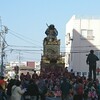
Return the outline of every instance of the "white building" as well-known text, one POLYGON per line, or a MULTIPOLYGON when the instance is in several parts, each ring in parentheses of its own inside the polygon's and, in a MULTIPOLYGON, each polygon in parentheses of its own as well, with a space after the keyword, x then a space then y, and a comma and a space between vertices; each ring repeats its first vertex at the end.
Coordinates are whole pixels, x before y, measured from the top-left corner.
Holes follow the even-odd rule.
POLYGON ((40 62, 35 62, 35 61, 24 61, 24 62, 20 62, 20 63, 15 61, 11 61, 11 62, 9 62, 9 65, 6 66, 6 70, 8 72, 8 76, 13 78, 15 77, 15 71, 14 71, 14 68, 15 66, 19 66, 20 67, 19 74, 20 75, 20 73, 23 73, 25 74, 28 72, 32 75, 34 73, 34 70, 36 71, 36 73, 39 75, 40 74, 40 62), (34 70, 33 69, 34 69, 34 70))
POLYGON ((10 64, 11 67, 20 66, 27 66, 27 62, 23 62, 11 61, 10 64))
MULTIPOLYGON (((68 22, 66 25, 66 31, 65 42, 66 46, 65 57, 65 66, 67 66, 69 70, 70 69, 74 69, 72 70, 76 73, 79 72, 82 76, 83 72, 85 75, 88 75, 88 70, 89 68, 87 64, 86 65, 86 60, 87 56, 86 56, 92 48, 94 50, 96 55, 100 58, 100 19, 90 18, 78 18, 74 16, 72 16, 72 17, 68 22)), ((97 66, 98 68, 100 65, 100 61, 98 61, 97 66)))
POLYGON ((35 62, 35 70, 38 70, 36 71, 40 70, 40 62, 35 62))

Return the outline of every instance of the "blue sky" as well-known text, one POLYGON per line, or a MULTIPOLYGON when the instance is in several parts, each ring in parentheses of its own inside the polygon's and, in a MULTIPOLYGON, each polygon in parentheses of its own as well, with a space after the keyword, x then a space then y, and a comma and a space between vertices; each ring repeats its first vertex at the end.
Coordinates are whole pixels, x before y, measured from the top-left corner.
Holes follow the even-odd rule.
POLYGON ((91 16, 100 18, 100 0, 0 0, 0 15, 2 20, 2 24, 8 27, 9 31, 8 30, 8 34, 6 34, 6 39, 8 45, 9 45, 6 49, 9 51, 6 51, 7 56, 7 60, 10 61, 18 60, 18 56, 23 61, 31 60, 36 61, 40 61, 41 57, 42 49, 43 45, 43 41, 44 37, 46 37, 45 33, 46 27, 47 29, 46 22, 48 25, 53 24, 54 24, 58 31, 58 39, 61 39, 61 52, 64 52, 64 48, 65 44, 64 45, 65 40, 66 24, 70 18, 74 15, 82 17, 91 17, 91 16), (24 49, 27 51, 17 51, 20 49, 24 49), (30 51, 33 50, 35 51, 30 51))

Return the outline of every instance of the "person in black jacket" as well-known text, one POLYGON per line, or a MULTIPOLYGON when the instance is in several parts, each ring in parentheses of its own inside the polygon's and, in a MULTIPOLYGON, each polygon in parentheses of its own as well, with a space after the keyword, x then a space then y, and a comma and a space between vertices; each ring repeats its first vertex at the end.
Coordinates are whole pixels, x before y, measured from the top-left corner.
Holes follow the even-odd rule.
POLYGON ((46 100, 46 94, 48 90, 48 81, 46 80, 42 77, 40 77, 38 84, 39 92, 40 100, 46 100))
POLYGON ((28 85, 27 92, 29 96, 30 94, 31 99, 29 100, 38 100, 39 98, 39 90, 37 85, 33 79, 32 78, 29 82, 29 87, 28 85))
POLYGON ((7 96, 7 100, 10 100, 11 95, 11 91, 12 87, 15 83, 15 81, 16 80, 12 79, 8 82, 7 87, 7 92, 6 90, 7 96))
POLYGON ((69 98, 69 92, 72 87, 69 81, 69 78, 68 80, 65 76, 63 79, 63 81, 60 86, 61 92, 61 100, 68 100, 69 98))
POLYGON ((87 55, 86 63, 89 64, 89 79, 92 79, 92 70, 93 72, 93 79, 95 82, 96 78, 96 61, 100 60, 99 59, 94 53, 94 50, 90 50, 90 52, 88 56, 87 55))

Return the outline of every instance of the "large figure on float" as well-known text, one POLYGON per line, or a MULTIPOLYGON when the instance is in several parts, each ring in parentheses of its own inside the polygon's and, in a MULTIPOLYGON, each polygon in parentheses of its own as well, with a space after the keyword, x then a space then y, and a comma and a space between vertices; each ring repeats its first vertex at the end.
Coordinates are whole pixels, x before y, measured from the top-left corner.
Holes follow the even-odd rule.
POLYGON ((52 41, 57 40, 57 38, 58 32, 53 24, 49 25, 45 32, 45 33, 47 36, 45 39, 48 41, 52 41))

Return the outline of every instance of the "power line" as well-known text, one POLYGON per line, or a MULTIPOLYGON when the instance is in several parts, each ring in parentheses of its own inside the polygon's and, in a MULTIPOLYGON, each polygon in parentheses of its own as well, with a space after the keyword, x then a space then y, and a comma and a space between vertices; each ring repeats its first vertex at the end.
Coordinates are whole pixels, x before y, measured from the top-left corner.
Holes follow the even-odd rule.
MULTIPOLYGON (((25 42, 26 42, 36 45, 36 44, 33 43, 28 40, 25 39, 17 35, 10 32, 9 33, 18 38, 24 41, 25 42)), ((37 47, 38 46, 36 46, 36 47, 37 47)))
POLYGON ((24 35, 22 35, 16 32, 9 29, 10 31, 8 32, 14 36, 22 40, 24 40, 25 42, 28 42, 35 45, 37 47, 37 43, 39 43, 38 41, 36 44, 32 42, 30 42, 34 40, 28 38, 28 37, 25 37, 24 35), (16 33, 15 35, 14 33, 16 33), (24 38, 23 38, 24 37, 24 38), (31 41, 30 40, 31 40, 31 41))
MULTIPOLYGON (((91 51, 89 50, 79 50, 75 51, 76 50, 72 51, 67 51, 63 53, 89 53, 91 51)), ((99 51, 100 53, 100 50, 94 50, 94 52, 99 51)))
POLYGON ((37 50, 25 49, 10 49, 5 51, 44 51, 41 49, 42 50, 37 50))
POLYGON ((44 47, 40 47, 30 46, 23 46, 13 45, 9 45, 9 47, 18 47, 29 48, 42 48, 44 47))
POLYGON ((79 48, 90 47, 95 47, 100 46, 100 45, 89 45, 87 46, 69 46, 71 47, 65 46, 65 48, 79 48))

